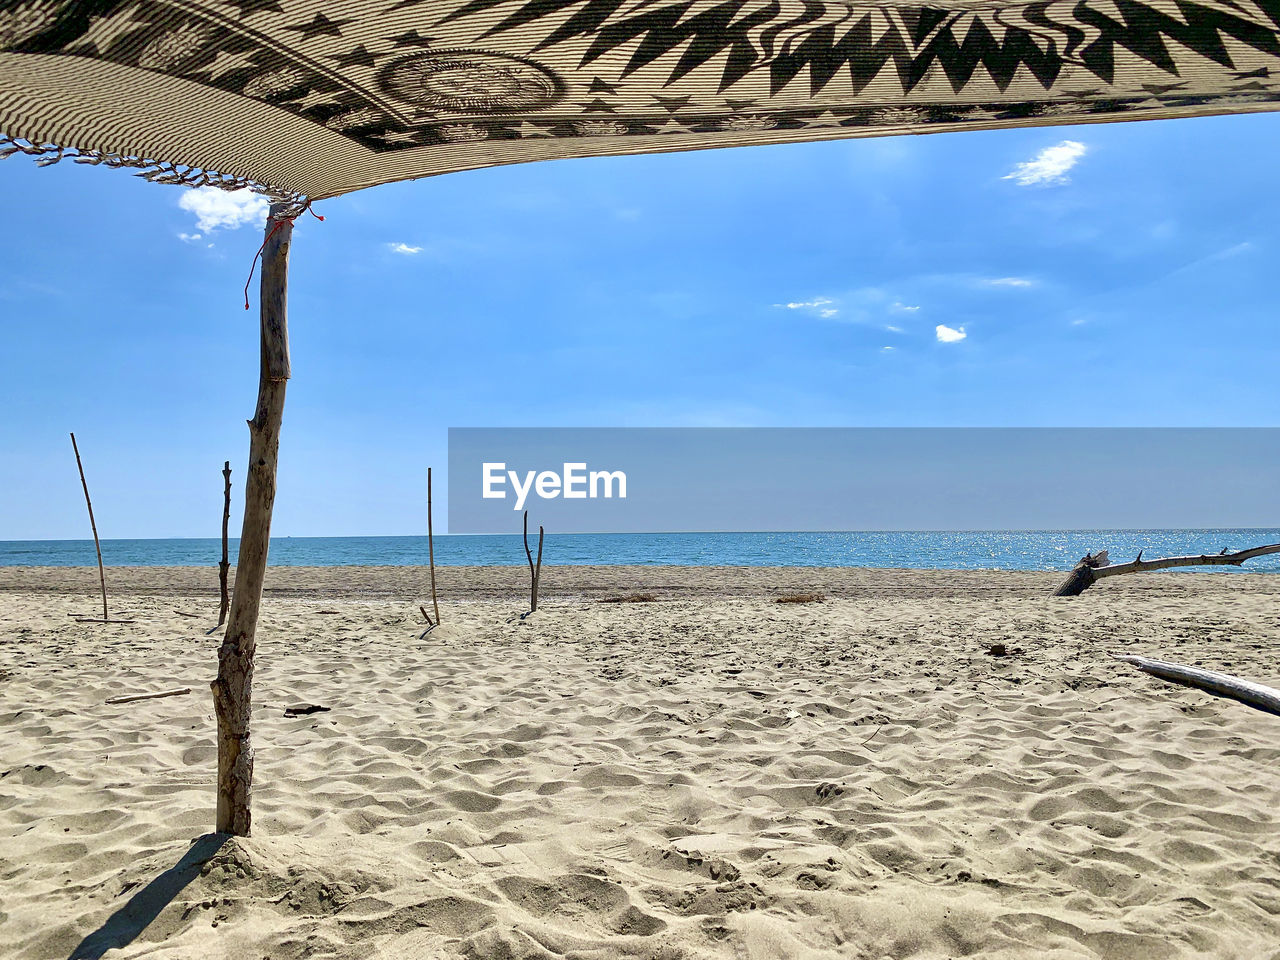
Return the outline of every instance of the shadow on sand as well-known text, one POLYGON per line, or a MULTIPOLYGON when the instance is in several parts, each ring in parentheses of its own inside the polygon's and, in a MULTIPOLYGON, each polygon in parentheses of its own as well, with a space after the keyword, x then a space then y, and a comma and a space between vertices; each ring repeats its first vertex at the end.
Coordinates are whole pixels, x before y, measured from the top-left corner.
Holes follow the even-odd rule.
POLYGON ((121 948, 132 942, 199 873, 201 868, 231 837, 227 834, 208 834, 199 838, 190 848, 179 862, 150 882, 104 922, 102 926, 84 938, 72 952, 67 960, 99 960, 108 950, 121 948))

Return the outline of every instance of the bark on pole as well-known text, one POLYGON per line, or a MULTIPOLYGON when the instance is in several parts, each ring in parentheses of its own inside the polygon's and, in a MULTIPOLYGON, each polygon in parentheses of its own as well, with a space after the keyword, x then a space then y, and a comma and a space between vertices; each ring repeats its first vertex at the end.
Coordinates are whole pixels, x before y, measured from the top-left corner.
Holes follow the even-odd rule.
POLYGON ((224 625, 230 602, 228 586, 229 563, 228 548, 228 530, 230 513, 231 493, 231 470, 229 461, 225 461, 222 473, 224 478, 224 508, 222 522, 222 552, 219 567, 220 603, 218 626, 224 625))
POLYGON ((93 533, 100 575, 103 609, 103 621, 105 622, 109 620, 104 570, 99 539, 90 498, 81 460, 73 431, 70 435, 73 446, 83 490, 85 495, 91 527, 93 533))
POLYGON ((268 556, 271 517, 275 495, 279 436, 290 368, 287 328, 287 268, 293 221, 274 219, 286 208, 273 204, 266 228, 260 288, 261 334, 260 382, 256 412, 249 424, 250 450, 245 483, 244 515, 234 588, 226 631, 219 653, 218 675, 212 686, 217 725, 218 766, 216 831, 247 837, 251 827, 250 797, 253 768, 253 754, 250 727, 256 629, 268 556))

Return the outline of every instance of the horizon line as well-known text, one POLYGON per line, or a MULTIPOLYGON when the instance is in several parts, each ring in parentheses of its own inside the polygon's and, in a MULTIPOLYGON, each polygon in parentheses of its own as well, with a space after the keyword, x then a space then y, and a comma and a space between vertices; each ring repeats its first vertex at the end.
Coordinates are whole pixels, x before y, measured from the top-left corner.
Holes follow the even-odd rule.
MULTIPOLYGON (((1203 526, 1081 527, 897 528, 731 530, 599 531, 548 531, 545 536, 678 536, 703 535, 846 534, 915 533, 1132 533, 1154 531, 1184 532, 1259 531, 1280 530, 1279 523, 1273 526, 1203 526)), ((427 533, 417 534, 272 535, 271 540, 414 539, 426 539, 427 533)), ((103 537, 100 542, 116 542, 206 540, 221 541, 220 536, 160 536, 156 537, 103 537)), ((25 538, 21 539, 0 539, 0 544, 41 543, 93 543, 92 538, 25 538)), ((490 533, 442 533, 436 537, 522 537, 520 532, 490 533)), ((229 536, 228 541, 238 541, 240 536, 229 536)))

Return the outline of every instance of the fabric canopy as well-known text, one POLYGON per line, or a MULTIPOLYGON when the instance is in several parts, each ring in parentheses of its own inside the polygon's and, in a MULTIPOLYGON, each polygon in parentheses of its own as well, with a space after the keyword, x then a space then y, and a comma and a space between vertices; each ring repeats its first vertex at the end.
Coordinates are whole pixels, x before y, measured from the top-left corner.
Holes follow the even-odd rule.
POLYGON ((144 168, 144 175, 161 181, 255 188, 276 196, 318 199, 385 182, 491 165, 544 159, 879 135, 1274 110, 1280 95, 1280 0, 1075 0, 1003 4, 968 0, 930 6, 799 0, 0 0, 0 129, 11 151, 144 168))

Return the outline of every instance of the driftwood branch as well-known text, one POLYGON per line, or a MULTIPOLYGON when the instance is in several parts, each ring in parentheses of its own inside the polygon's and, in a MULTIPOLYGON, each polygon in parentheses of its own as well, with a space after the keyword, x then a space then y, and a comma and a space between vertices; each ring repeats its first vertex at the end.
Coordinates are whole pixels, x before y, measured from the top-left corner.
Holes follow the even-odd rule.
MULTIPOLYGON (((103 613, 102 622, 111 622, 108 611, 104 569, 99 538, 90 497, 76 440, 73 431, 70 436, 85 497, 90 521, 94 539, 100 576, 100 581, 102 596, 103 613)), ((84 622, 93 622, 86 619, 84 622)))
POLYGON ((190 687, 185 687, 161 692, 145 694, 126 696, 107 699, 104 703, 112 705, 184 695, 192 692, 190 687))
POLYGON ((1136 572, 1142 572, 1186 566, 1231 565, 1240 566, 1244 561, 1256 557, 1280 552, 1280 542, 1233 552, 1224 551, 1215 555, 1184 556, 1163 558, 1151 560, 1142 560, 1140 553, 1138 558, 1131 562, 1101 567, 1095 571, 1095 577, 1100 578, 1136 572))
POLYGON ((431 618, 427 618, 428 623, 432 625, 440 623, 440 616, 438 603, 434 559, 433 531, 432 496, 432 470, 428 466, 427 486, 428 530, 429 562, 432 600, 435 619, 433 624, 431 618))
POLYGON ((1087 555, 1078 562, 1066 579, 1054 592, 1053 596, 1078 596, 1100 579, 1126 574, 1189 566, 1231 565, 1239 566, 1251 558, 1280 552, 1280 544, 1271 544, 1233 552, 1224 549, 1220 554, 1169 557, 1143 561, 1141 550, 1135 560, 1119 564, 1110 564, 1107 551, 1087 555))
POLYGON ((228 530, 231 502, 231 469, 229 461, 224 461, 224 467, 222 471, 224 479, 224 508, 222 520, 221 535, 222 552, 219 567, 220 603, 218 625, 221 626, 225 622, 230 603, 228 585, 229 564, 228 547, 228 530))
POLYGON ((1112 654, 1116 658, 1159 678, 1240 702, 1256 709, 1275 715, 1280 715, 1280 690, 1226 674, 1135 655, 1112 654))
POLYGON ((536 565, 529 546, 528 537, 528 511, 525 511, 523 525, 524 546, 531 574, 531 592, 530 613, 536 612, 538 599, 543 546, 544 532, 543 528, 539 526, 538 548, 536 565))

